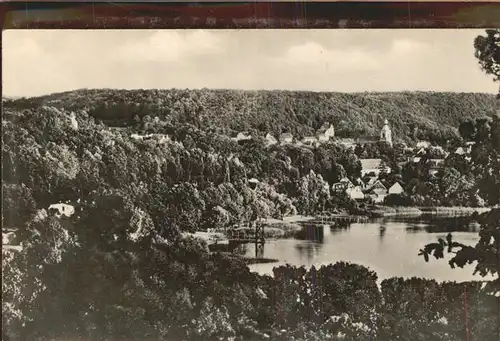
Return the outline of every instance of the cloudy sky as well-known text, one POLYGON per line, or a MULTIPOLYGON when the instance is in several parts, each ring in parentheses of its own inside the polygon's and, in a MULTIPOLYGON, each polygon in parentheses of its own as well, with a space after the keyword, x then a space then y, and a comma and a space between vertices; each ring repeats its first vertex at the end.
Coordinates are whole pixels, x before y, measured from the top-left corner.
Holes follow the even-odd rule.
POLYGON ((496 93, 498 89, 496 84, 480 70, 474 56, 473 39, 484 30, 160 30, 36 30, 10 30, 3 32, 3 90, 5 96, 33 96, 82 88, 225 88, 248 89, 279 89, 346 92, 422 90, 496 93))

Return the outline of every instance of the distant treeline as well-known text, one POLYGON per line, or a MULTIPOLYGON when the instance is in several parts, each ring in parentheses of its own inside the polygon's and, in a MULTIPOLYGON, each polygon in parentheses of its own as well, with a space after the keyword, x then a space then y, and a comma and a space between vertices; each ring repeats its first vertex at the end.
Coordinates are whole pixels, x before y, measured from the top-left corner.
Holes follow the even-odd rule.
POLYGON ((173 124, 182 123, 193 124, 199 128, 228 133, 232 131, 248 131, 259 134, 271 133, 277 135, 283 132, 290 132, 299 137, 310 135, 326 122, 334 123, 337 136, 345 137, 377 134, 385 119, 389 120, 396 140, 407 141, 422 139, 434 141, 439 143, 459 137, 457 128, 462 120, 492 116, 495 109, 495 95, 476 93, 404 92, 384 93, 339 93, 292 91, 250 91, 228 90, 109 90, 100 90, 80 90, 27 99, 5 100, 4 107, 15 109, 32 108, 43 104, 73 110, 83 109, 95 118, 109 125, 130 125, 142 120, 146 117, 158 117, 173 124))

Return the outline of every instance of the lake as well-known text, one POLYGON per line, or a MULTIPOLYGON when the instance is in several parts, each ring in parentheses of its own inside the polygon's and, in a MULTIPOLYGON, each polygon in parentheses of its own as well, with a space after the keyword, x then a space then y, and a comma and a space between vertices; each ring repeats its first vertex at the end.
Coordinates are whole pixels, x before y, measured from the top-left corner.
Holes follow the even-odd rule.
MULTIPOLYGON (((445 238, 448 233, 452 233, 454 240, 469 245, 474 245, 479 239, 478 228, 463 218, 436 217, 402 218, 396 218, 392 217, 369 220, 365 222, 339 223, 335 226, 325 225, 318 225, 320 238, 316 237, 318 231, 306 233, 306 239, 298 240, 293 238, 267 241, 261 254, 265 258, 276 259, 280 262, 253 264, 249 266, 251 271, 271 275, 273 267, 286 264, 309 267, 313 265, 319 266, 342 261, 353 262, 367 267, 376 272, 380 280, 391 277, 420 277, 444 281, 458 281, 479 280, 483 279, 479 275, 473 276, 474 265, 470 265, 460 268, 452 269, 447 262, 452 255, 445 255, 445 259, 436 260, 433 256, 427 264, 422 256, 418 256, 419 250, 428 243, 437 242, 437 238, 445 238)), ((255 248, 254 244, 247 244, 245 253, 247 257, 255 257, 255 248)))

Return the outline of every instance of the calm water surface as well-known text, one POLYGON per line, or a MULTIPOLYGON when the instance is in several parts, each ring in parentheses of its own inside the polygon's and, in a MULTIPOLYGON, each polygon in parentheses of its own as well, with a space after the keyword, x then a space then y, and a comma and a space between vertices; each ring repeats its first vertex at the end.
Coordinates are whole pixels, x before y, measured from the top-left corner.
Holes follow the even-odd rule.
MULTIPOLYGON (((287 264, 309 267, 313 265, 318 266, 325 265, 339 261, 346 261, 363 265, 378 273, 379 280, 391 277, 418 277, 431 278, 440 281, 465 281, 478 279, 484 279, 479 276, 473 276, 474 265, 470 265, 463 268, 451 269, 447 261, 452 257, 445 254, 445 259, 437 260, 431 257, 430 261, 426 263, 422 256, 418 256, 419 250, 429 243, 436 242, 438 237, 445 238, 448 232, 452 232, 454 239, 464 244, 473 245, 479 240, 478 230, 454 219, 433 217, 426 219, 421 218, 417 219, 386 218, 368 221, 364 223, 344 223, 343 228, 337 228, 326 225, 322 226, 324 236, 322 241, 289 239, 275 240, 266 242, 263 253, 264 258, 278 259, 280 262, 250 265, 250 269, 261 274, 272 274, 272 269, 276 266, 287 264)), ((255 247, 251 245, 246 245, 246 256, 255 257, 255 247)))

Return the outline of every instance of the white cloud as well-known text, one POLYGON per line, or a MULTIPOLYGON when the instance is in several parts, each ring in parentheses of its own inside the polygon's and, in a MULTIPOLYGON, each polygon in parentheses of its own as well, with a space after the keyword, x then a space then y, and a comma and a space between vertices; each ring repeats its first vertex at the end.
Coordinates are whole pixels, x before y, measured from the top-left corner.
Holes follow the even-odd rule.
POLYGON ((308 42, 303 44, 290 47, 283 56, 276 59, 277 64, 288 64, 298 66, 303 65, 309 68, 324 69, 330 72, 339 72, 343 73, 350 72, 374 71, 386 68, 396 67, 402 63, 406 64, 411 60, 418 60, 425 53, 429 51, 428 46, 423 43, 406 39, 394 40, 391 47, 385 51, 376 51, 365 49, 358 47, 348 48, 336 48, 328 49, 316 42, 308 42))
POLYGON ((215 35, 204 30, 186 31, 163 30, 157 31, 148 38, 143 41, 130 43, 124 46, 116 51, 114 58, 122 62, 125 60, 137 61, 141 62, 162 61, 167 62, 180 61, 193 56, 210 55, 224 52, 221 40, 215 35))
POLYGON ((327 49, 318 43, 314 42, 307 43, 290 47, 283 57, 278 58, 278 63, 283 63, 294 65, 307 65, 311 67, 315 65, 320 68, 326 68, 332 71, 341 71, 345 72, 351 70, 361 71, 366 70, 373 70, 379 67, 378 61, 368 53, 357 48, 345 49, 327 49))

